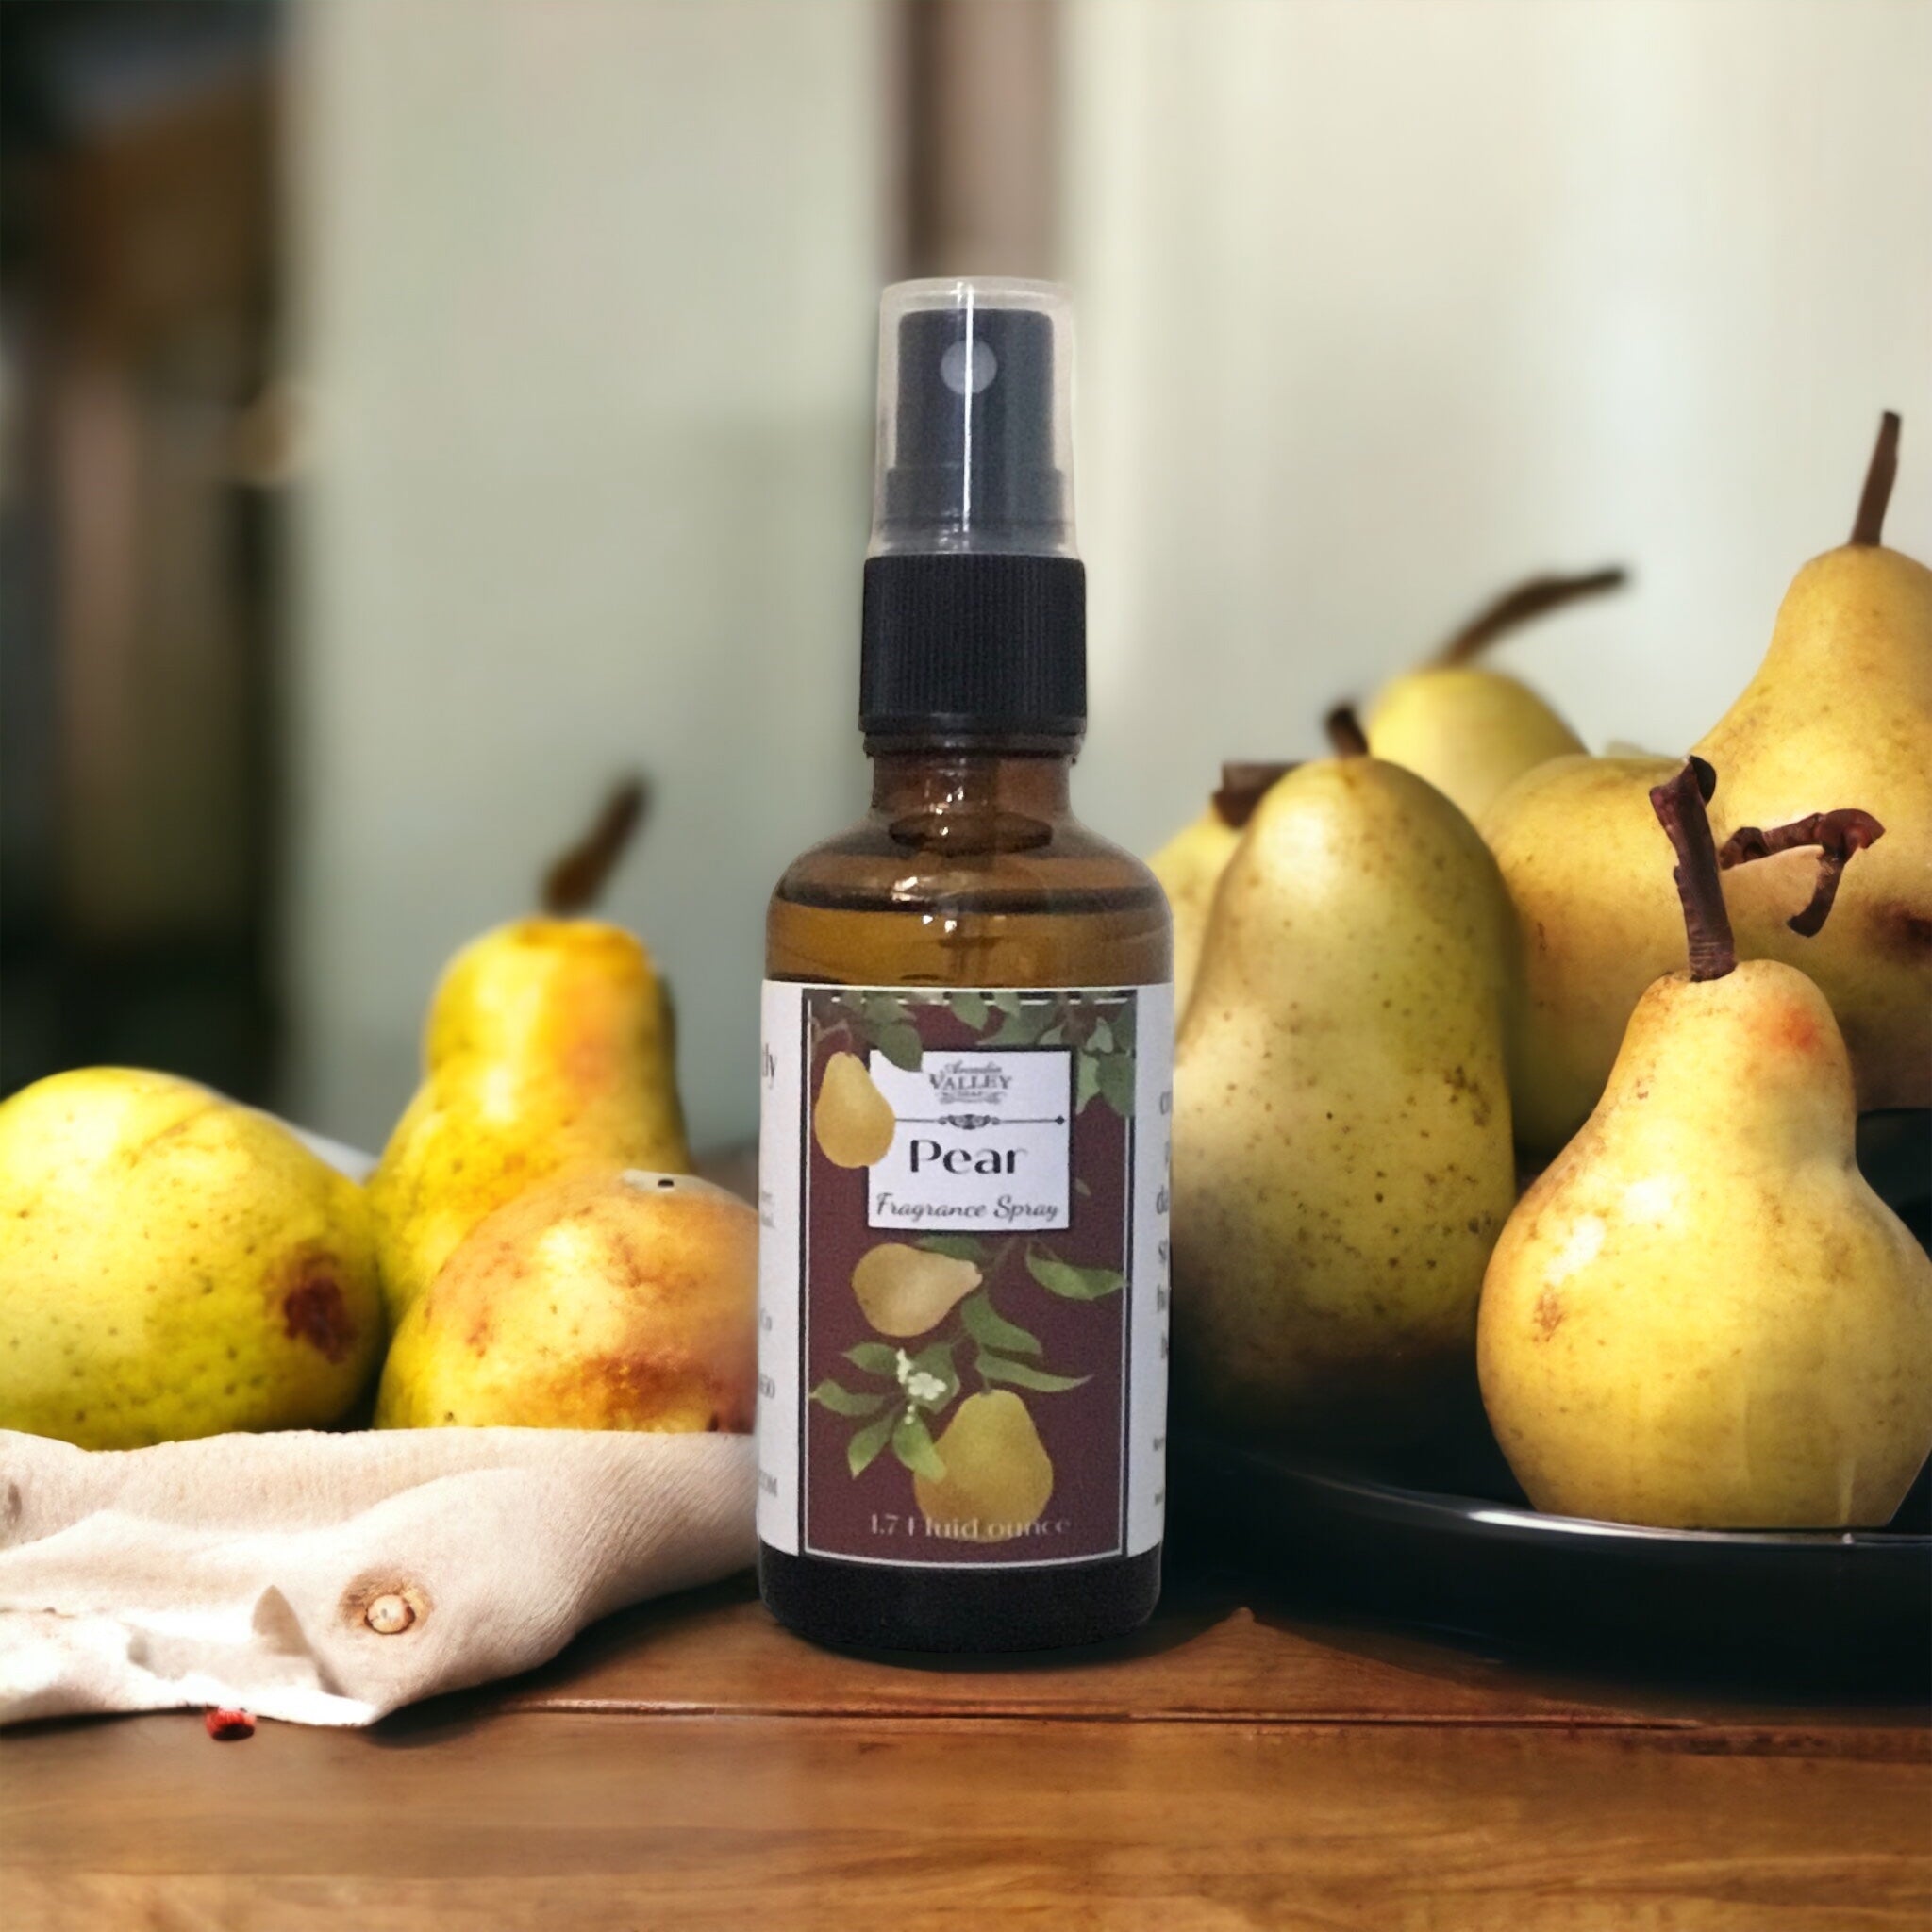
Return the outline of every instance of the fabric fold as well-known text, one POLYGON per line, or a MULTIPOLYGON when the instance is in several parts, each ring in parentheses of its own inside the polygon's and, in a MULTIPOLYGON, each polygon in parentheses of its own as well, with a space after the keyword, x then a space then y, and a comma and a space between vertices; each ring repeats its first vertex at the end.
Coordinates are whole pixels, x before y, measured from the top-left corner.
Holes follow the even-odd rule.
POLYGON ((261 1715, 317 1724, 359 1725, 421 1698, 527 1670, 554 1656, 583 1625, 627 1604, 725 1576, 753 1560, 754 1444, 741 1436, 480 1429, 224 1436, 126 1452, 89 1452, 45 1439, 0 1430, 0 1724, 67 1714, 234 1705, 261 1715))

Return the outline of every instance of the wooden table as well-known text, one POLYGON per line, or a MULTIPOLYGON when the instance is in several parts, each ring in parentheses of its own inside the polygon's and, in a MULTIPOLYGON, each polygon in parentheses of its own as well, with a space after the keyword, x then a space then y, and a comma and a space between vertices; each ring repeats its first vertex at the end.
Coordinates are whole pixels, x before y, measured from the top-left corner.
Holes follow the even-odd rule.
POLYGON ((1270 1603, 1209 1578, 1179 1579, 1152 1629, 1130 1642, 1053 1661, 913 1668, 813 1652, 773 1627, 743 1583, 610 1619, 535 1676, 407 1712, 365 1734, 264 1724, 247 1742, 215 1744, 193 1714, 44 1725, 0 1741, 0 1915, 12 1932, 59 1926, 423 1932, 423 1927, 654 1932, 661 1928, 1374 1928, 1374 1932, 1925 1926, 1932 1912, 1932 1753, 1917 1708, 1785 1707, 1570 1678, 1270 1603))

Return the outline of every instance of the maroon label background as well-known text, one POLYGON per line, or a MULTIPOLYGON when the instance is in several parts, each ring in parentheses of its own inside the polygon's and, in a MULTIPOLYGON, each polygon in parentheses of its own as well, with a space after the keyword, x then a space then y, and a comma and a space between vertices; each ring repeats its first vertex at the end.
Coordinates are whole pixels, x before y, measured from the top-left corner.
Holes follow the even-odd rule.
MULTIPOLYGON (((801 1129, 806 1179, 805 1227, 808 1236, 801 1260, 802 1546, 808 1553, 911 1563, 978 1567, 1085 1559, 1119 1554, 1125 1543, 1125 1374, 1132 1284, 1094 1301, 1068 1300, 1041 1287, 1024 1266, 1029 1244, 1073 1265, 1129 1271, 1130 1128, 1101 1097, 1070 1116, 1069 1174, 1070 1227, 1041 1234, 975 1232, 996 1253, 983 1282, 998 1313, 1041 1341, 1041 1364, 1056 1374, 1091 1377, 1079 1389, 1047 1393, 1019 1388, 1054 1469, 1053 1490, 1041 1520, 1065 1528, 986 1544, 925 1535, 909 1472, 887 1446, 856 1479, 848 1471, 847 1443, 858 1424, 808 1399, 826 1377, 855 1391, 884 1386, 853 1367, 843 1352, 860 1342, 884 1341, 911 1354, 958 1328, 954 1316, 927 1335, 899 1343, 874 1333, 851 1291, 853 1269, 869 1247, 893 1241, 911 1243, 946 1230, 873 1229, 867 1225, 869 1170, 842 1169, 824 1159, 808 1129, 811 1107, 832 1054, 866 1048, 835 1034, 810 1054, 801 1129), (896 1535, 874 1530, 875 1517, 900 1519, 896 1535)), ((926 1054, 974 1050, 984 1039, 953 1014, 937 989, 931 1004, 906 1004, 926 1054)), ((987 1388, 974 1373, 974 1345, 969 1340, 954 1352, 959 1396, 927 1423, 937 1441, 965 1397, 987 1388)), ((808 1051, 815 1016, 836 1024, 830 1006, 845 989, 810 989, 804 994, 800 1054, 808 1051)), ((1092 1003, 1104 1017, 1129 1014, 1136 1002, 1128 995, 1092 1003)))

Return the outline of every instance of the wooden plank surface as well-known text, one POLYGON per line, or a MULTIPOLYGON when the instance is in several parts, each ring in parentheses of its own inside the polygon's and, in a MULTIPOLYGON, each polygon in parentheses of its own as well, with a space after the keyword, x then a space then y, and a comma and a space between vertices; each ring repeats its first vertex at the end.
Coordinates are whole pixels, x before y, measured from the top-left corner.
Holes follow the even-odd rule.
POLYGON ((340 1922, 365 1927, 845 1925, 1384 1926, 1630 1924, 1712 1927, 1923 1925, 1932 1906, 1924 1853, 1926 1780, 1895 1763, 1657 1751, 1631 1734, 1335 1726, 1319 1731, 1241 1724, 625 1718, 524 1712, 392 1741, 277 1726, 242 1747, 208 1745, 191 1725, 157 1717, 72 1729, 36 1740, 29 1795, 9 1826, 32 1833, 7 1875, 23 1924, 54 1924, 76 1898, 141 1905, 145 1921, 282 1925, 340 1922))
POLYGON ((502 1707, 775 1714, 1071 1716, 1254 1722, 1638 1727, 1697 1732, 1720 1728, 1731 1741, 1790 1750, 1926 1752, 1925 1712, 1906 1703, 1779 1702, 1757 1692, 1640 1687, 1618 1675, 1530 1668, 1519 1660, 1272 1602, 1266 1593, 1228 1578, 1185 1573, 1170 1579, 1154 1624, 1130 1640, 1044 1658, 890 1661, 820 1651, 789 1639, 761 1609, 749 1578, 612 1618, 586 1634, 553 1665, 496 1692, 502 1707))
POLYGON ((43 1725, 0 1743, 0 1896, 8 1928, 368 1928, 368 1932, 723 1927, 987 1927, 1417 1932, 1921 1926, 1932 1912, 1932 1762, 1915 1708, 1812 1707, 1551 1674, 1407 1636, 1361 1631, 1183 1579, 1152 1631, 1129 1643, 1063 1658, 924 1670, 812 1652, 774 1629, 741 1584, 613 1618, 534 1677, 408 1711, 365 1734, 264 1724, 247 1743, 214 1745, 192 1715, 43 1725))

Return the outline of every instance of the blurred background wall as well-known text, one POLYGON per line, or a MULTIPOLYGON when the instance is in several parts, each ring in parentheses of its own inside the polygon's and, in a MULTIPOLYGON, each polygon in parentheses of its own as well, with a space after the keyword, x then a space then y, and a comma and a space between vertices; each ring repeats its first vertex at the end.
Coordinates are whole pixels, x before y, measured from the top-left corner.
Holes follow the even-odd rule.
POLYGON ((1098 644, 1088 805, 1143 846, 1186 809, 1232 743, 1267 757, 1312 750, 1324 704, 1406 663, 1508 579, 1537 569, 1626 562, 1634 588, 1528 629, 1496 655, 1543 687, 1594 749, 1614 739, 1676 751, 1714 723, 1757 664, 1786 581, 1802 559, 1845 538, 1880 409, 1902 409, 1908 438, 1890 534, 1924 556, 1932 527, 1932 8, 1910 0, 1080 0, 1067 14, 1067 268, 1082 298, 1084 521, 1098 644))
POLYGON ((1199 806, 1221 758, 1313 751, 1323 709, 1410 659, 1514 575, 1623 560, 1635 586, 1505 646, 1591 741, 1680 747, 1715 717, 1754 666, 1789 573, 1843 534, 1879 408, 1907 414, 1894 541, 1932 548, 1932 7, 1924 0, 316 0, 272 8, 8 3, 6 357, 7 871, 0 946, 8 1083, 111 1049, 225 1080, 354 1141, 378 1142, 410 1086, 423 1002, 442 958, 476 929, 527 906, 536 874, 623 770, 648 770, 659 803, 610 907, 646 934, 677 986, 686 1091, 701 1141, 748 1134, 762 897, 789 854, 858 808, 865 778, 852 726, 876 283, 899 273, 1051 272, 1073 280, 1082 326, 1079 508, 1092 587, 1093 726, 1078 793, 1086 816, 1144 851, 1199 806), (203 159, 114 225, 73 198, 108 145, 189 125, 203 159), (135 280, 205 257, 200 284, 132 340, 92 320, 105 259, 135 280), (118 798, 95 718, 106 708, 148 778, 118 798), (121 396, 118 434, 100 431, 100 369, 121 396), (101 904, 146 909, 101 940, 101 904), (135 64, 146 94, 99 84, 135 64))
POLYGON ((764 896, 791 852, 863 806, 852 724, 859 562, 868 525, 873 305, 884 258, 884 54, 879 9, 859 0, 614 4, 614 0, 319 0, 297 18, 297 366, 313 388, 316 446, 300 540, 291 729, 290 1106, 364 1145, 378 1142, 411 1087, 425 997, 443 958, 470 934, 527 908, 546 858, 575 835, 614 774, 646 770, 657 799, 640 849, 618 876, 608 909, 645 935, 675 987, 687 1101, 700 1142, 750 1131, 764 896))

